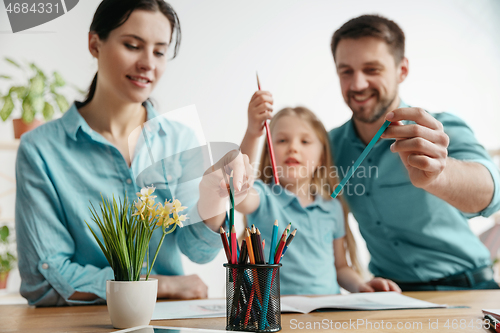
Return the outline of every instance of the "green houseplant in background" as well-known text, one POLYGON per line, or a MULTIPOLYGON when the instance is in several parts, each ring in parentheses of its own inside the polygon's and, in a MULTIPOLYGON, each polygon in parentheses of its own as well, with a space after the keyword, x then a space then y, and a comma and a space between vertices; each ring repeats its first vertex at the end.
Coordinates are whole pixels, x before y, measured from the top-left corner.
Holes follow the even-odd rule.
POLYGON ((7 75, 0 75, 0 79, 7 80, 12 83, 8 86, 6 94, 0 91, 0 117, 3 121, 7 121, 12 116, 19 116, 18 120, 13 118, 15 137, 20 138, 21 134, 36 127, 42 123, 36 116, 41 114, 46 121, 51 120, 56 112, 64 113, 69 107, 68 99, 62 94, 61 89, 65 87, 66 83, 58 72, 53 72, 52 75, 46 75, 35 63, 30 63, 23 65, 9 58, 5 58, 6 62, 20 71, 20 76, 15 78, 7 75))
POLYGON ((138 198, 132 206, 126 198, 117 202, 114 197, 112 201, 103 198, 98 210, 92 205, 90 209, 92 216, 92 220, 100 231, 100 235, 91 227, 91 223, 86 223, 114 272, 115 279, 106 281, 106 297, 108 310, 112 324, 116 328, 127 328, 144 325, 148 325, 152 316, 157 296, 157 280, 148 278, 166 235, 171 233, 186 220, 186 215, 179 215, 180 212, 187 208, 182 206, 179 200, 167 201, 163 204, 155 202, 154 187, 146 187, 137 193, 138 198), (161 228, 162 234, 151 261, 150 260, 149 245, 153 232, 161 228), (147 266, 145 278, 141 278, 144 261, 147 266))
POLYGON ((5 289, 6 287, 8 277, 9 273, 15 266, 16 258, 10 251, 10 247, 12 246, 13 242, 10 238, 10 230, 8 226, 4 226, 0 228, 0 289, 5 289))

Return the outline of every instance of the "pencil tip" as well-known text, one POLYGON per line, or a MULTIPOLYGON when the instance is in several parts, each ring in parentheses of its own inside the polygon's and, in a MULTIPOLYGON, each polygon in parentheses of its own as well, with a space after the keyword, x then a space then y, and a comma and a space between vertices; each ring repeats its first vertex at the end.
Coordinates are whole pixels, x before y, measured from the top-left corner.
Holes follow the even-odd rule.
POLYGON ((278 226, 278 220, 276 219, 274 223, 274 225, 278 226))

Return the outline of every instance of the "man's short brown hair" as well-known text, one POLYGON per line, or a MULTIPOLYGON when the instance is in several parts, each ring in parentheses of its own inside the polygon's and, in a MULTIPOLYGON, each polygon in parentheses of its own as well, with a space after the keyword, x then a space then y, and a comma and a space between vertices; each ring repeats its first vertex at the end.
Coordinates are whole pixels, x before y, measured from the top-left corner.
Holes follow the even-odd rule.
POLYGON ((386 18, 376 15, 364 15, 351 19, 339 28, 332 37, 331 48, 335 61, 335 53, 339 42, 343 39, 356 39, 364 37, 373 37, 378 38, 386 42, 395 59, 396 65, 404 58, 405 40, 404 34, 400 27, 394 22, 386 18))

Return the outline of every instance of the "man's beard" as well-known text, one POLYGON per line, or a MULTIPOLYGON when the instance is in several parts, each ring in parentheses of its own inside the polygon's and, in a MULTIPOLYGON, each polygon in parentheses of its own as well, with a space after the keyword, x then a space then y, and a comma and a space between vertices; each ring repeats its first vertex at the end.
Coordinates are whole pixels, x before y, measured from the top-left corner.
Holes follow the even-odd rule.
MULTIPOLYGON (((362 106, 355 109, 351 106, 351 103, 348 104, 349 108, 353 111, 353 117, 357 120, 364 123, 373 123, 380 119, 387 111, 388 109, 397 97, 397 89, 393 95, 388 98, 381 100, 378 91, 375 92, 375 98, 378 100, 374 107, 372 112, 364 116, 365 110, 366 112, 366 107, 362 106)), ((353 93, 349 92, 349 102, 352 98, 353 93)))

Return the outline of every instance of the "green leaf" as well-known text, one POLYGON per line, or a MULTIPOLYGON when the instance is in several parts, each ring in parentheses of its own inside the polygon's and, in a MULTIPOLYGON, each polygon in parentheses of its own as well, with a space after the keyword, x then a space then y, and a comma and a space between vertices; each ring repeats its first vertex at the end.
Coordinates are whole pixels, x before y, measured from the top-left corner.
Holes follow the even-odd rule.
POLYGON ((30 93, 28 93, 32 96, 38 96, 43 94, 45 86, 45 82, 42 76, 38 75, 37 75, 30 80, 31 84, 30 89, 30 93))
POLYGON ((51 93, 56 94, 56 87, 57 89, 55 82, 53 82, 49 85, 49 89, 51 93))
POLYGON ((0 241, 5 243, 6 242, 9 235, 10 231, 8 226, 4 226, 0 228, 0 241))
POLYGON ((43 97, 40 95, 36 95, 38 96, 30 97, 30 101, 33 109, 33 111, 35 114, 43 112, 45 106, 45 102, 43 97))
POLYGON ((12 79, 12 77, 5 75, 0 75, 0 79, 8 79, 6 80, 12 79))
POLYGON ((12 112, 14 108, 14 104, 10 95, 8 95, 4 97, 4 104, 1 110, 0 111, 0 116, 3 121, 5 121, 8 119, 12 112))
POLYGON ((11 59, 6 57, 5 60, 11 64, 19 68, 21 68, 21 67, 18 63, 11 59))
POLYGON ((22 120, 27 124, 31 123, 34 119, 35 114, 32 106, 29 100, 29 98, 25 98, 22 104, 22 110, 23 108, 22 115, 22 120))
POLYGON ((42 77, 44 81, 46 79, 46 75, 45 74, 36 64, 32 63, 30 63, 30 68, 35 71, 38 75, 42 77))
POLYGON ((48 121, 52 119, 54 114, 54 109, 52 105, 50 103, 46 102, 45 102, 42 113, 45 120, 48 121))
POLYGON ((57 72, 54 72, 53 75, 55 80, 54 82, 57 87, 61 87, 65 85, 66 84, 64 80, 61 75, 57 72))
POLYGON ((13 94, 14 92, 19 99, 24 99, 25 95, 28 89, 22 86, 12 86, 9 91, 9 95, 13 94))
POLYGON ((63 114, 69 108, 69 104, 65 97, 59 94, 55 93, 54 95, 56 103, 57 103, 59 109, 63 114))

